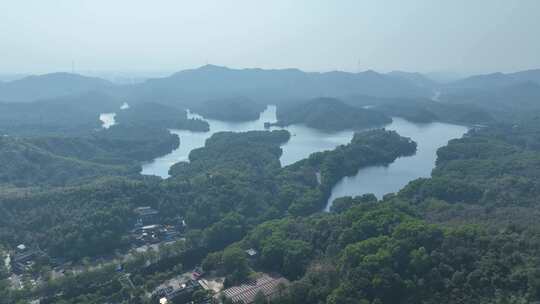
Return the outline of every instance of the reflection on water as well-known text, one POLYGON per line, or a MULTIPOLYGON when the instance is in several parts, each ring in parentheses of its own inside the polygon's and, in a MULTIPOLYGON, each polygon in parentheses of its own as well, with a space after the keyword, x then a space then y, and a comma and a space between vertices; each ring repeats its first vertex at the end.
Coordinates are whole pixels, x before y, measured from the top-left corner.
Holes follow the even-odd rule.
POLYGON ((354 196, 368 193, 372 193, 380 199, 385 194, 399 191, 402 188, 409 182, 420 177, 430 177, 431 172, 435 165, 437 149, 447 144, 449 140, 460 137, 467 131, 467 127, 443 123, 417 124, 398 118, 393 118, 393 122, 385 128, 397 131, 400 135, 412 138, 418 145, 416 155, 399 158, 388 166, 377 166, 360 169, 356 175, 344 178, 333 187, 327 206, 327 211, 335 198, 346 196, 354 196))
POLYGON ((115 119, 116 113, 101 113, 99 117, 100 121, 102 121, 102 127, 106 129, 116 124, 115 119))
MULTIPOLYGON (((99 117, 99 119, 102 123, 102 127, 106 129, 107 129, 116 124, 115 117, 116 117, 116 113, 101 113, 99 117)), ((120 109, 123 110, 129 109, 129 104, 125 102, 121 105, 120 109)))

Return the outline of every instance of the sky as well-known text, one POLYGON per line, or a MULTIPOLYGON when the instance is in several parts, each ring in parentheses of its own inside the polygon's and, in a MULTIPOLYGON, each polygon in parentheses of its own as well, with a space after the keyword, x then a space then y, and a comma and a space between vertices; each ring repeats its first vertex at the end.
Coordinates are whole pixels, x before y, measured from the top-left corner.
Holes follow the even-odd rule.
POLYGON ((201 66, 208 63, 236 68, 258 67, 263 68, 297 68, 308 71, 344 70, 353 72, 371 69, 383 72, 398 70, 425 72, 448 71, 463 73, 509 72, 540 67, 540 0, 534 0, 334 0, 218 0, 212 1, 150 0, 58 0, 52 1, 34 0, 0 0, 0 73, 43 73, 61 71, 102 71, 174 71, 201 66))

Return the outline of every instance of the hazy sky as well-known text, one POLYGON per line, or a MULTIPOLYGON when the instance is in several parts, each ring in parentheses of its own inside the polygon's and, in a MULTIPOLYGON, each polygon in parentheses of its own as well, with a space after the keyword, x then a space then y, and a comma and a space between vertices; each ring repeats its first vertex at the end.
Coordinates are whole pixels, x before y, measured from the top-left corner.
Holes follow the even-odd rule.
POLYGON ((76 70, 176 70, 195 67, 209 63, 234 67, 253 67, 274 68, 295 67, 310 71, 344 70, 351 71, 371 69, 380 71, 403 70, 424 72, 446 70, 469 72, 511 71, 532 68, 540 68, 540 0, 416 0, 374 1, 262 0, 239 1, 229 0, 204 1, 126 0, 60 0, 52 1, 0 0, 0 73, 16 72, 35 73, 70 70, 74 60, 76 70))

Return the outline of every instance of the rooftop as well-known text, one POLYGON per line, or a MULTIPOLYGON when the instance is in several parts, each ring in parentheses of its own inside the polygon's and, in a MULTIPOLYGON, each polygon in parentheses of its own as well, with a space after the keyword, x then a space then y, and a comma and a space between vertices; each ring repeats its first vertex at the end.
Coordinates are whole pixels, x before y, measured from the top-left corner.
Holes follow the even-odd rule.
POLYGON ((231 299, 233 303, 240 303, 251 304, 255 300, 255 296, 261 291, 266 297, 271 297, 276 294, 279 290, 278 285, 283 284, 287 285, 289 282, 288 280, 282 277, 278 276, 273 276, 266 274, 262 274, 258 279, 252 280, 247 281, 238 286, 231 287, 222 291, 222 292, 226 297, 231 299))

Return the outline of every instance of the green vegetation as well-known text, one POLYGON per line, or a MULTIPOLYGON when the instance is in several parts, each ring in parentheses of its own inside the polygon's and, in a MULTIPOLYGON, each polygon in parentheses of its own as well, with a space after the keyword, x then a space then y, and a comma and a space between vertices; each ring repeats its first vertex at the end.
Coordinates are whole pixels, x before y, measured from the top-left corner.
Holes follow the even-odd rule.
POLYGON ((178 108, 156 103, 141 103, 132 105, 129 109, 118 111, 115 118, 119 124, 136 125, 150 127, 157 127, 173 129, 182 129, 205 132, 209 130, 209 126, 207 122, 199 119, 188 119, 186 111, 178 108))
POLYGON ((376 98, 368 96, 353 96, 345 99, 348 104, 357 107, 369 107, 374 110, 385 114, 392 117, 400 117, 413 122, 422 123, 437 122, 435 121, 469 125, 476 124, 490 124, 495 122, 493 115, 489 110, 470 103, 458 102, 452 103, 438 102, 427 99, 387 98, 376 98))
MULTIPOLYGON (((540 237, 537 221, 539 210, 540 135, 538 119, 534 118, 511 124, 494 124, 489 127, 471 130, 464 138, 454 140, 438 151, 437 165, 432 178, 415 180, 396 195, 387 195, 380 203, 372 194, 354 198, 348 197, 337 199, 332 206, 331 213, 306 216, 292 216, 263 223, 251 230, 246 237, 229 248, 255 249, 260 253, 252 267, 254 271, 276 271, 295 281, 284 296, 273 302, 278 303, 490 303, 530 303, 540 300, 539 285, 538 248, 540 237)), ((223 270, 219 263, 212 265, 212 257, 221 256, 219 252, 207 256, 207 266, 223 270)), ((305 160, 290 167, 309 162, 305 160)))
POLYGON ((87 185, 44 190, 32 189, 13 191, 6 191, 0 198, 0 209, 4 215, 0 221, 2 228, 0 234, 1 243, 8 245, 12 248, 20 243, 37 244, 44 250, 54 257, 64 257, 72 259, 80 259, 84 257, 110 253, 115 249, 125 247, 128 243, 125 234, 135 221, 135 215, 132 210, 141 204, 150 204, 152 195, 158 195, 159 189, 152 183, 115 178, 98 180, 87 185))
POLYGON ((351 144, 339 148, 332 152, 317 154, 307 163, 281 169, 279 164, 280 144, 289 139, 287 131, 257 131, 242 133, 218 133, 209 139, 205 148, 193 151, 190 157, 191 162, 175 165, 171 170, 172 178, 168 180, 149 178, 137 181, 120 178, 101 179, 87 185, 46 189, 14 189, 3 193, 0 197, 0 209, 4 215, 0 221, 3 227, 0 242, 12 247, 22 242, 38 244, 51 255, 79 259, 83 257, 103 254, 126 245, 125 234, 132 226, 135 218, 132 210, 139 205, 149 205, 159 210, 164 223, 173 223, 178 216, 183 216, 192 230, 199 248, 206 250, 218 250, 233 242, 240 240, 251 227, 266 220, 278 218, 289 212, 300 214, 315 212, 323 208, 332 182, 336 182, 340 166, 365 166, 375 163, 390 162, 408 149, 407 153, 414 151, 414 144, 392 132, 380 130, 357 134, 351 144), (322 170, 323 185, 317 185, 314 170, 322 170), (358 159, 346 164, 345 158, 354 155, 358 159))
POLYGON ((260 253, 256 263, 258 268, 282 273, 291 279, 297 279, 289 289, 286 295, 275 303, 475 303, 518 303, 535 301, 538 297, 537 241, 526 241, 526 236, 514 231, 489 232, 479 227, 464 227, 444 229, 423 222, 407 204, 396 199, 391 199, 383 202, 354 201, 350 207, 338 213, 320 214, 303 218, 287 218, 264 223, 252 230, 246 238, 236 245, 245 248, 256 248, 260 253))
POLYGON ((158 156, 169 152, 178 147, 179 141, 177 136, 171 134, 166 130, 153 127, 137 127, 115 126, 108 129, 90 133, 84 137, 32 137, 28 138, 7 136, 0 137, 0 184, 5 184, 23 187, 42 185, 62 186, 68 184, 77 184, 96 177, 116 175, 136 175, 140 170, 140 162, 150 160, 158 156))
POLYGON ((277 115, 278 121, 275 125, 281 126, 285 126, 293 124, 305 124, 306 126, 326 131, 338 131, 348 129, 359 129, 384 125, 391 122, 392 119, 381 113, 371 110, 355 108, 346 104, 339 100, 332 98, 316 98, 308 101, 304 103, 287 107, 278 107, 277 115))
MULTIPOLYGON (((15 303, 40 298, 47 303, 150 303, 148 294, 162 282, 201 263, 204 269, 226 277, 225 286, 231 286, 260 271, 280 273, 293 282, 272 304, 324 303, 328 304, 441 303, 533 303, 540 300, 540 229, 538 225, 540 188, 540 130, 537 85, 528 83, 489 92, 456 91, 442 103, 419 99, 347 98, 348 105, 333 99, 311 100, 308 106, 280 110, 280 124, 299 123, 329 131, 385 124, 391 115, 422 122, 443 121, 488 125, 476 128, 440 149, 433 177, 414 180, 396 194, 388 194, 380 201, 373 195, 338 198, 328 212, 322 212, 335 182, 365 166, 384 165, 416 151, 416 144, 393 131, 375 130, 355 134, 351 142, 331 151, 319 152, 285 168, 280 165, 281 146, 291 138, 287 131, 218 132, 207 140, 205 147, 191 151, 188 162, 176 163, 170 170, 170 179, 139 176, 140 163, 177 148, 180 140, 165 129, 176 128, 203 131, 209 126, 201 120, 188 120, 185 111, 166 105, 136 102, 128 111, 118 111, 119 104, 107 95, 91 93, 30 103, 0 104, 0 131, 9 135, 0 137, 0 253, 21 243, 38 246, 54 258, 63 258, 82 266, 103 257, 123 257, 132 245, 128 236, 137 218, 133 208, 147 205, 159 211, 159 223, 172 225, 184 219, 188 227, 182 240, 143 252, 132 252, 122 263, 123 271, 116 271, 116 261, 53 279, 48 259, 39 260, 31 273, 41 276, 42 284, 17 291, 8 288, 7 271, 0 262, 0 303, 15 303), (99 128, 98 113, 116 111, 119 124, 108 129, 99 128), (121 283, 124 273, 130 273, 133 287, 121 283), (244 250, 253 248, 257 253, 249 258, 244 250), (360 108, 370 104, 376 111, 360 108)), ((220 93, 250 87, 238 80, 262 75, 259 70, 234 70, 208 67, 149 82, 135 89, 153 96, 153 88, 175 88, 161 101, 174 105, 179 97, 201 100, 231 95, 220 93), (203 85, 196 79, 210 74, 220 74, 203 85)), ((377 76, 372 73, 330 73, 313 75, 294 71, 274 71, 286 80, 272 82, 277 88, 297 77, 313 78, 323 89, 336 86, 334 81, 377 76)), ((250 107, 236 112, 225 104, 234 100, 221 101, 210 115, 224 115, 230 120, 243 120, 255 113, 256 104, 241 99, 250 107)), ((267 98, 298 97, 299 87, 267 98)), ((417 75, 393 74, 409 82, 426 82, 417 75)), ((268 78, 249 79, 251 87, 268 78)), ((198 291, 193 300, 202 300, 206 295, 198 291)), ((264 295, 258 294, 256 302, 265 303, 264 295)))
POLYGON ((206 101, 194 107, 193 110, 206 118, 225 121, 246 121, 257 120, 259 117, 261 112, 265 109, 266 105, 255 102, 249 98, 241 97, 235 98, 217 99, 206 101))
POLYGON ((83 94, 56 98, 25 103, 0 103, 0 134, 18 135, 25 136, 53 136, 63 135, 80 136, 101 127, 101 123, 99 120, 99 114, 106 112, 114 112, 118 110, 121 104, 119 101, 103 93, 91 92, 83 94))
POLYGON ((70 95, 77 95, 99 90, 105 90, 113 86, 113 84, 100 78, 88 77, 76 74, 64 73, 53 73, 37 76, 30 76, 17 80, 4 83, 0 83, 0 100, 8 102, 28 102, 43 99, 54 99, 70 95))
POLYGON ((407 138, 401 137, 396 132, 379 129, 354 134, 350 144, 340 146, 331 151, 313 153, 309 158, 284 168, 280 178, 284 181, 280 195, 283 202, 292 202, 288 208, 288 212, 297 216, 309 214, 323 209, 330 195, 331 188, 343 177, 355 174, 360 168, 375 165, 385 165, 391 163, 398 157, 414 154, 416 150, 416 143, 407 138), (320 173, 320 184, 317 183, 316 172, 320 173))
POLYGON ((540 83, 536 82, 523 82, 497 88, 489 91, 477 90, 460 90, 456 92, 452 91, 443 96, 444 101, 449 104, 463 104, 481 109, 483 111, 488 112, 498 121, 513 123, 536 118, 540 112, 540 83))

